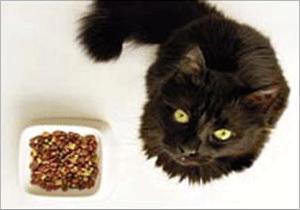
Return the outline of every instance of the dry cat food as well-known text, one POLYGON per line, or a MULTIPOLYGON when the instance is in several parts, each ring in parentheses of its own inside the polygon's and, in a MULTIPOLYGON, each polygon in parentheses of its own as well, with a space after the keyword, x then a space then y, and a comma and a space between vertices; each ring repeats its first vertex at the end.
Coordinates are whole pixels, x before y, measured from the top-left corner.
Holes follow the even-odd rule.
POLYGON ((36 185, 48 191, 61 189, 66 192, 69 189, 76 189, 80 190, 92 188, 95 184, 99 171, 98 165, 97 144, 96 137, 92 135, 81 136, 80 134, 73 132, 55 131, 51 133, 46 132, 32 138, 30 142, 32 161, 30 165, 31 173, 31 184, 36 185))

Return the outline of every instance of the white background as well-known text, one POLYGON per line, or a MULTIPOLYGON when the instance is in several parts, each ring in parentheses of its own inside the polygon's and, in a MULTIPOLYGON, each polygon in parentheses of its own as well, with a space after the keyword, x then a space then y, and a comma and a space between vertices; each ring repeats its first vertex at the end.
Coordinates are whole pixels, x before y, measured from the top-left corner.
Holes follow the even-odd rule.
POLYGON ((153 161, 146 161, 141 151, 141 142, 138 138, 139 117, 142 112, 142 106, 145 101, 145 84, 144 77, 147 69, 155 57, 156 46, 126 47, 119 61, 105 64, 91 62, 84 54, 76 41, 77 20, 87 8, 89 2, 79 1, 8 2, 1 2, 1 100, 1 199, 3 208, 136 208, 141 207, 156 208, 299 208, 299 56, 299 15, 298 11, 299 3, 283 1, 271 2, 239 1, 213 2, 229 16, 252 25, 270 37, 277 52, 278 58, 291 88, 291 93, 288 108, 279 122, 261 156, 252 168, 242 173, 236 174, 204 186, 190 186, 186 183, 178 184, 176 180, 169 180, 164 173, 153 165, 153 161), (32 197, 26 194, 18 183, 17 161, 19 136, 22 129, 30 120, 42 117, 75 117, 103 119, 110 124, 122 150, 116 152, 121 159, 116 191, 107 199, 101 201, 76 198, 70 200, 32 197))

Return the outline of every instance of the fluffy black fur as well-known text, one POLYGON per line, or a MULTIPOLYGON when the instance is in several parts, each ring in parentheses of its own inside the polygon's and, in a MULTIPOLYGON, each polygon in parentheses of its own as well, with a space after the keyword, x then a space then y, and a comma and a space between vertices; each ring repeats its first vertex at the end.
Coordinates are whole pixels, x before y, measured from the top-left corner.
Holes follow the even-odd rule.
POLYGON ((107 61, 114 58, 118 58, 122 50, 122 44, 125 39, 133 39, 140 42, 153 44, 162 43, 167 39, 172 31, 194 19, 209 14, 218 14, 215 9, 203 3, 199 4, 195 1, 111 1, 107 1, 95 1, 91 6, 91 11, 83 18, 80 32, 79 39, 84 46, 90 56, 97 61, 107 61))
POLYGON ((205 183, 211 180, 228 174, 233 171, 240 171, 251 166, 253 162, 258 156, 268 138, 270 131, 275 125, 286 106, 289 90, 273 50, 268 39, 260 33, 251 27, 237 22, 228 18, 205 2, 189 1, 95 1, 90 12, 83 20, 79 38, 90 56, 99 62, 119 57, 122 49, 122 44, 125 40, 132 39, 141 43, 161 43, 157 59, 148 72, 146 80, 147 84, 148 100, 145 106, 141 126, 141 137, 144 143, 144 150, 148 158, 157 157, 156 165, 161 167, 171 177, 179 177, 181 181, 186 178, 192 183, 201 182, 205 183), (232 130, 235 135, 229 140, 221 143, 213 137, 213 132, 220 128, 226 128, 232 130), (180 124, 173 119, 174 111, 179 108, 189 114, 190 121, 186 124, 180 124))

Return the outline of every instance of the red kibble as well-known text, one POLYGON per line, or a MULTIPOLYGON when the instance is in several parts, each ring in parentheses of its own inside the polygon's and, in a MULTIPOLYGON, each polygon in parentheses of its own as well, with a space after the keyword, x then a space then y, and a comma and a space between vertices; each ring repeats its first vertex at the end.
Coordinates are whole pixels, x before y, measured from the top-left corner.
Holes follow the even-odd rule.
POLYGON ((35 137, 30 140, 30 147, 32 148, 31 155, 34 158, 30 164, 31 172, 31 183, 49 191, 61 189, 66 192, 69 189, 77 189, 81 190, 90 188, 94 186, 98 173, 97 155, 96 151, 97 147, 97 142, 95 136, 91 135, 88 135, 84 137, 74 132, 67 133, 62 131, 55 131, 51 133, 47 132, 35 137))

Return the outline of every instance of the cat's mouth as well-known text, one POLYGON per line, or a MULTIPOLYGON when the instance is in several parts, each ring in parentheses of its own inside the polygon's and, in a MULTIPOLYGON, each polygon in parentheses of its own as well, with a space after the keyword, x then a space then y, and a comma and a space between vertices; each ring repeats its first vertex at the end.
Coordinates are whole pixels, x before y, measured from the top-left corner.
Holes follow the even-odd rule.
POLYGON ((198 166, 207 164, 211 162, 211 158, 206 156, 202 156, 197 155, 193 156, 180 156, 175 158, 175 161, 181 165, 186 166, 198 166))
POLYGON ((177 163, 183 166, 199 166, 208 164, 212 162, 213 158, 210 156, 204 156, 197 153, 197 154, 190 155, 186 155, 175 153, 165 149, 165 150, 162 152, 166 154, 177 163))

